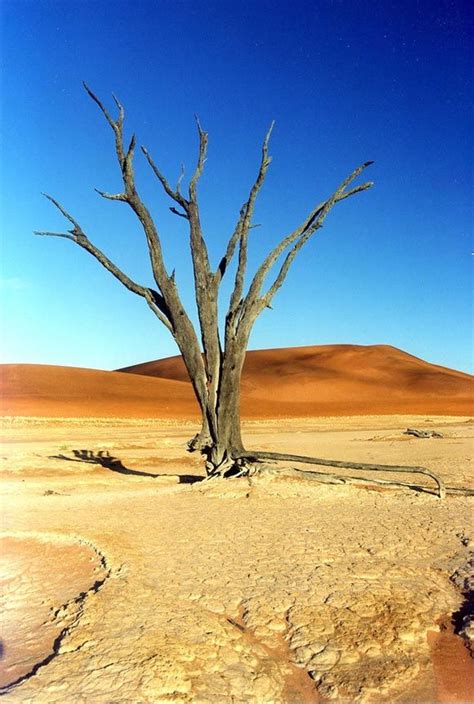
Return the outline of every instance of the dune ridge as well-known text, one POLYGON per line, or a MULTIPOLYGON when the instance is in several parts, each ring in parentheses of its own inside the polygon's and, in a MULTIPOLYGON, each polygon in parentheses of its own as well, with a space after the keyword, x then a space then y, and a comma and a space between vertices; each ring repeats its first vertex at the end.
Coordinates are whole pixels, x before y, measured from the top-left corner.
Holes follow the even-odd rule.
MULTIPOLYGON (((348 345, 328 345, 248 351, 242 377, 242 415, 249 418, 297 416, 347 415, 407 413, 469 415, 474 411, 474 378, 468 374, 429 363, 394 347, 386 345, 360 346, 348 345)), ((123 368, 122 372, 184 382, 187 376, 182 357, 176 356, 123 368)))
MULTIPOLYGON (((389 346, 326 345, 251 351, 247 353, 242 380, 242 414, 244 418, 296 417, 393 414, 471 415, 474 411, 474 378, 467 374, 428 363, 405 352, 389 346)), ((3 415, 83 417, 194 418, 199 413, 181 356, 176 356, 132 366, 116 371, 103 371, 79 368, 29 364, 1 365, 1 411, 3 415)))

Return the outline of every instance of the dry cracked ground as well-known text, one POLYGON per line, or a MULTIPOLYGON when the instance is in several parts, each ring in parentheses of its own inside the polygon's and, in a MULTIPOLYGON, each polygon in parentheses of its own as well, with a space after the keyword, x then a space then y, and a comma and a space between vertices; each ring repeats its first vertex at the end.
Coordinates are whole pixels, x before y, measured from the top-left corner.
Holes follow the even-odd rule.
MULTIPOLYGON (((200 458, 184 453, 183 444, 193 433, 193 424, 138 420, 14 419, 3 421, 2 586, 2 691, 4 702, 33 703, 282 702, 372 702, 473 701, 467 682, 473 663, 469 650, 468 590, 472 587, 472 497, 450 496, 441 502, 430 479, 422 476, 425 490, 336 486, 286 478, 234 479, 202 483, 200 458), (442 628, 452 614, 463 639, 442 628)), ((363 461, 426 466, 439 473, 449 486, 474 486, 469 466, 474 426, 468 419, 385 417, 252 422, 245 425, 246 446, 363 461), (408 425, 442 431, 443 438, 417 439, 402 434, 408 425)))

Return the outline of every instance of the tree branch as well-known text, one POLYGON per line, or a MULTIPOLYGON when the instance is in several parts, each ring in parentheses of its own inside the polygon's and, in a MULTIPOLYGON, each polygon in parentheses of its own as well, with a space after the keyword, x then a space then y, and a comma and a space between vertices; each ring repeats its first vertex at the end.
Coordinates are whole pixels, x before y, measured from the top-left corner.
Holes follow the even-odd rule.
MULTIPOLYGON (((159 234, 151 214, 137 192, 133 168, 133 160, 135 145, 134 135, 125 154, 123 144, 124 108, 114 96, 119 112, 118 120, 114 121, 95 94, 85 85, 86 91, 102 111, 115 134, 115 147, 124 185, 125 200, 136 215, 141 224, 146 237, 154 279, 165 303, 173 336, 179 347, 192 382, 196 395, 203 410, 206 406, 206 395, 207 397, 205 370, 195 329, 182 304, 173 276, 169 276, 165 267, 159 234)), ((178 201, 186 209, 187 201, 178 201)), ((154 309, 152 303, 147 299, 148 304, 154 309)))
MULTIPOLYGON (((208 134, 202 130, 199 120, 196 115, 196 119, 199 135, 199 153, 197 165, 189 186, 189 194, 190 200, 186 201, 186 206, 185 211, 188 216, 190 224, 190 246, 194 272, 196 289, 196 298, 200 315, 204 310, 204 304, 201 309, 203 288, 209 291, 209 287, 214 287, 214 283, 212 277, 207 246, 202 234, 199 207, 196 188, 197 182, 201 176, 206 158, 208 139, 208 134)), ((202 327, 202 320, 200 320, 202 327)))
MULTIPOLYGON (((304 470, 294 467, 276 468, 269 465, 264 466, 258 469, 259 473, 262 472, 277 476, 284 476, 301 477, 321 483, 332 485, 337 485, 346 484, 358 486, 363 485, 371 486, 394 487, 405 489, 411 489, 431 493, 431 490, 424 486, 410 482, 405 482, 394 480, 369 478, 360 476, 354 476, 310 470, 304 470)), ((474 496, 474 489, 451 487, 446 487, 446 495, 451 495, 474 496)), ((246 474, 244 469, 241 474, 246 474)))
MULTIPOLYGON (((136 188, 133 167, 133 162, 136 139, 134 134, 125 153, 123 143, 123 128, 125 113, 124 108, 114 95, 113 97, 119 111, 119 118, 115 121, 99 99, 84 82, 85 91, 98 106, 114 132, 116 153, 121 172, 125 192, 109 198, 109 194, 99 192, 105 198, 112 200, 122 200, 127 203, 135 213, 140 221, 146 236, 154 278, 159 289, 164 294, 169 279, 164 262, 158 232, 149 212, 139 196, 136 188)), ((169 300, 166 305, 170 306, 169 300)))
POLYGON ((114 94, 113 97, 119 111, 119 118, 115 121, 99 99, 84 82, 85 91, 98 106, 114 132, 116 153, 122 176, 124 187, 124 193, 114 195, 98 191, 104 198, 126 202, 137 216, 143 228, 147 240, 154 279, 159 289, 166 300, 166 305, 169 311, 174 310, 174 318, 180 316, 182 307, 176 290, 169 277, 164 263, 159 235, 151 215, 139 196, 136 188, 133 167, 133 161, 136 144, 136 138, 133 134, 126 153, 123 144, 123 129, 125 110, 114 94))
POLYGON ((176 189, 176 193, 181 194, 181 190, 180 192, 181 187, 181 183, 184 177, 185 173, 185 171, 184 164, 181 164, 181 169, 180 174, 177 181, 176 189))
POLYGON ((168 196, 186 210, 187 210, 189 203, 182 195, 180 192, 180 184, 185 172, 181 173, 176 190, 173 189, 166 178, 156 165, 148 151, 143 145, 141 149, 155 175, 161 183, 164 190, 168 196))
MULTIPOLYGON (((123 142, 124 108, 114 95, 113 97, 119 112, 117 120, 113 118, 103 104, 84 82, 84 87, 89 96, 97 105, 114 133, 116 153, 121 172, 124 188, 123 194, 108 194, 100 191, 101 196, 112 200, 122 200, 128 204, 142 225, 148 246, 153 275, 158 288, 158 292, 139 286, 122 272, 101 252, 88 239, 80 226, 54 198, 48 197, 72 224, 71 234, 44 232, 38 234, 63 237, 72 240, 88 251, 130 290, 144 296, 149 306, 171 332, 181 352, 202 411, 206 412, 208 391, 207 393, 205 368, 196 331, 182 304, 173 276, 169 276, 165 267, 159 234, 151 214, 137 192, 133 168, 133 160, 136 141, 133 135, 126 151, 123 142)), ((187 208, 187 201, 180 195, 179 204, 187 208)), ((178 181, 177 194, 180 187, 178 181)))
POLYGON ((316 231, 321 228, 327 215, 336 203, 371 187, 374 182, 367 182, 348 191, 345 190, 359 174, 373 162, 369 161, 356 168, 340 185, 329 199, 317 205, 298 228, 285 237, 267 256, 255 274, 242 307, 241 320, 248 315, 253 321, 265 306, 269 305, 274 295, 283 282, 288 272, 290 266, 296 255, 301 248, 316 231), (294 242, 294 247, 289 252, 276 279, 267 294, 259 299, 262 286, 269 272, 284 250, 294 242))
POLYGON ((265 137, 262 147, 262 155, 261 162, 257 178, 251 190, 249 198, 245 205, 240 229, 239 246, 239 257, 235 279, 234 289, 232 293, 229 308, 228 317, 229 325, 232 326, 236 316, 236 312, 242 297, 247 261, 248 235, 257 195, 264 182, 267 170, 271 162, 271 157, 268 156, 268 145, 275 124, 273 120, 265 137))
POLYGON ((52 203, 71 224, 73 224, 74 228, 71 232, 74 234, 75 232, 83 234, 82 229, 79 224, 65 209, 55 198, 46 193, 41 194, 52 203))
POLYGON ((178 216, 187 220, 189 220, 188 214, 180 212, 174 207, 169 207, 169 210, 174 214, 178 216))
POLYGON ((182 195, 180 190, 182 180, 184 176, 184 166, 181 170, 175 191, 171 186, 169 182, 156 165, 146 148, 142 147, 144 155, 167 195, 185 210, 181 212, 174 207, 169 208, 172 213, 189 221, 190 233, 190 247, 193 265, 196 299, 201 330, 201 337, 205 355, 205 363, 208 389, 208 393, 214 393, 218 379, 220 360, 220 345, 217 318, 217 296, 215 292, 216 287, 212 281, 207 247, 202 235, 197 197, 197 183, 202 173, 206 158, 208 139, 208 134, 202 130, 199 120, 196 118, 199 137, 199 152, 197 165, 189 186, 189 201, 182 195))
MULTIPOLYGON (((222 356, 222 351, 219 333, 217 285, 211 271, 207 247, 202 232, 197 194, 197 184, 202 174, 206 159, 208 140, 208 134, 203 130, 197 116, 196 121, 199 138, 199 151, 197 164, 189 185, 189 200, 184 199, 179 190, 182 178, 181 173, 176 192, 189 222, 190 233, 190 250, 192 259, 196 300, 203 350, 206 381, 206 421, 213 436, 217 438, 217 392, 219 384, 222 356)), ((180 215, 178 210, 175 214, 180 215)))
POLYGON ((208 133, 202 129, 199 119, 196 114, 195 116, 199 137, 199 151, 197 165, 189 185, 189 200, 192 202, 196 202, 196 193, 197 183, 203 172, 206 159, 208 143, 208 133))
POLYGON ((118 120, 114 120, 103 104, 99 99, 92 91, 87 84, 83 80, 83 86, 90 97, 98 106, 115 134, 115 141, 117 154, 122 171, 123 169, 123 163, 125 158, 122 141, 122 137, 124 117, 124 109, 115 96, 113 95, 114 100, 119 110, 119 115, 118 120))
POLYGON ((271 157, 268 157, 268 145, 275 123, 273 120, 266 134, 262 147, 262 157, 257 177, 252 187, 248 198, 241 208, 239 220, 233 233, 229 240, 225 254, 221 260, 215 274, 218 284, 222 279, 233 257, 237 244, 241 241, 244 230, 249 230, 255 226, 250 225, 253 214, 254 206, 257 195, 263 184, 266 176, 267 169, 271 162, 271 157))
POLYGON ((102 191, 96 188, 93 189, 102 197, 109 200, 126 202, 127 198, 126 194, 122 193, 116 194, 111 194, 107 192, 102 191))
POLYGON ((47 194, 42 194, 49 200, 50 200, 66 219, 73 223, 74 227, 69 233, 58 233, 47 231, 35 231, 34 235, 60 237, 68 239, 74 242, 82 248, 87 251, 130 291, 146 299, 148 304, 163 323, 170 330, 172 329, 169 317, 169 312, 163 297, 157 292, 138 284, 129 277, 122 271, 99 249, 91 242, 84 232, 79 224, 65 209, 57 200, 47 194))
POLYGON ((83 86, 93 101, 97 104, 99 108, 106 118, 109 124, 115 132, 119 126, 117 125, 123 124, 124 115, 124 111, 123 106, 119 102, 114 94, 113 96, 114 100, 119 110, 119 120, 116 122, 112 117, 98 97, 94 94, 84 80, 83 82, 83 86))

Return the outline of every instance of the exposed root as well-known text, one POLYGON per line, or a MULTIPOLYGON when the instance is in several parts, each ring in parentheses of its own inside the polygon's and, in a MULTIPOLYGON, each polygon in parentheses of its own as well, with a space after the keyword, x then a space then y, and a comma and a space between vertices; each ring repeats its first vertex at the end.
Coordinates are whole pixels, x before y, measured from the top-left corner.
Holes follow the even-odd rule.
POLYGON ((406 435, 410 435, 414 436, 418 438, 443 438, 442 434, 436 431, 425 430, 421 430, 413 428, 408 428, 404 433, 406 435))
MULTIPOLYGON (((351 462, 318 458, 314 457, 259 451, 245 453, 243 459, 256 462, 263 460, 269 460, 277 462, 293 462, 351 469, 403 473, 417 473, 427 475, 437 483, 439 499, 444 499, 446 495, 446 488, 443 481, 438 475, 423 467, 400 466, 351 462)), ((371 482, 376 484, 383 483, 399 486, 411 486, 415 488, 425 488, 395 481, 373 480, 367 478, 347 477, 333 473, 307 472, 295 468, 291 471, 303 474, 308 478, 317 478, 312 475, 316 474, 319 481, 321 481, 321 476, 325 476, 330 483, 356 483, 360 481, 371 482)))
POLYGON ((447 495, 474 496, 474 489, 455 487, 446 487, 442 478, 432 471, 420 466, 403 466, 353 462, 263 451, 245 451, 238 456, 232 458, 228 457, 217 467, 209 460, 211 448, 207 447, 201 452, 208 457, 206 464, 207 477, 204 481, 216 478, 230 478, 251 477, 260 473, 282 474, 301 477, 327 484, 380 485, 391 487, 409 488, 418 491, 430 492, 427 487, 413 482, 408 482, 363 476, 349 476, 332 472, 311 470, 307 471, 297 467, 278 467, 278 463, 286 463, 290 462, 348 469, 400 473, 422 474, 433 479, 437 486, 437 493, 440 499, 444 499, 447 495))

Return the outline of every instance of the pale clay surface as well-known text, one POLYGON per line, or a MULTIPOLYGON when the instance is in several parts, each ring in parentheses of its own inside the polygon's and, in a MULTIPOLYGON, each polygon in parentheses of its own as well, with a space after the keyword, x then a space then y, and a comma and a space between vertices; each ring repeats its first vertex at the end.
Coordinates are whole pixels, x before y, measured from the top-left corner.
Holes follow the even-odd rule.
MULTIPOLYGON (((201 475, 200 458, 184 453, 183 444, 193 434, 194 424, 151 421, 6 419, 3 428, 3 483, 2 529, 9 546, 16 540, 17 554, 27 554, 29 567, 15 565, 4 547, 4 560, 19 577, 2 574, 7 586, 3 627, 20 617, 25 638, 16 638, 11 628, 3 638, 11 682, 20 673, 26 679, 4 694, 4 702, 41 703, 274 702, 309 702, 324 699, 352 702, 408 701, 406 693, 429 677, 431 668, 426 635, 440 615, 458 610, 462 597, 451 575, 466 569, 472 549, 472 498, 448 497, 443 503, 432 493, 398 489, 379 491, 278 478, 179 484, 177 475, 201 475), (166 476, 125 475, 105 467, 80 461, 72 450, 107 451, 131 470, 166 476)), ((344 459, 422 465, 439 472, 449 486, 474 486, 469 467, 474 426, 465 419, 392 417, 351 418, 255 422, 244 424, 246 446, 344 459), (422 440, 401 435, 408 425, 442 430, 445 438, 422 440)), ((412 477, 433 489, 429 478, 412 477)))

